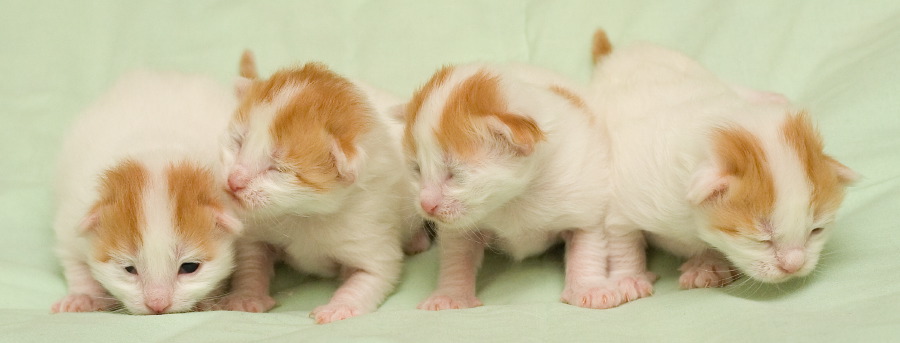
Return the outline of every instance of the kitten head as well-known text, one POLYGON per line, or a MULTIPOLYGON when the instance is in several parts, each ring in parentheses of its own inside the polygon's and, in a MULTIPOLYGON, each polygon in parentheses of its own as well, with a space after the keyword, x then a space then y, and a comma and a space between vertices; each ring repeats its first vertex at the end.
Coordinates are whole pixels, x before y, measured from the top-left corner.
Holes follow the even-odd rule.
POLYGON ((468 66, 464 67, 446 67, 437 72, 414 96, 406 108, 405 119, 404 150, 419 190, 417 207, 422 215, 447 227, 468 227, 521 192, 527 184, 534 166, 532 156, 538 143, 545 139, 544 133, 533 119, 511 111, 501 77, 482 67, 468 66))
POLYGON ((689 197, 708 217, 709 225, 701 230, 701 237, 722 252, 742 271, 753 278, 766 282, 780 282, 796 276, 806 276, 816 267, 822 248, 830 234, 830 226, 844 197, 845 187, 857 177, 853 171, 824 153, 822 140, 805 113, 787 116, 777 133, 765 141, 742 128, 736 127, 720 128, 713 135, 715 162, 697 172, 689 197))
POLYGON ((93 253, 88 263, 95 279, 124 305, 133 314, 157 314, 189 311, 227 278, 233 267, 233 241, 242 224, 225 208, 212 172, 188 162, 167 165, 162 171, 153 171, 144 164, 128 159, 102 174, 99 190, 100 197, 81 224, 82 234, 87 235, 92 243, 93 253))
POLYGON ((262 211, 269 215, 286 212, 301 214, 333 212, 342 201, 342 190, 355 181, 365 158, 364 151, 356 144, 372 125, 372 111, 364 97, 351 82, 318 63, 309 63, 302 67, 281 70, 266 80, 239 79, 235 88, 241 102, 229 127, 229 142, 225 145, 223 156, 228 173, 228 189, 244 210, 262 211))

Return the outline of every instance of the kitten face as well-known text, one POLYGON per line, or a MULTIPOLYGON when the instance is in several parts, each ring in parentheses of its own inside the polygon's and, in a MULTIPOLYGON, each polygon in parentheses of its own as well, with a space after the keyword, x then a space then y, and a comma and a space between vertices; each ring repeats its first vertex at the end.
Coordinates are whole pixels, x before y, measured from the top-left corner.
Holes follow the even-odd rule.
POLYGON ((101 183, 101 197, 83 224, 86 234, 92 235, 94 253, 88 263, 95 278, 133 314, 153 314, 191 311, 197 303, 218 287, 230 273, 233 266, 232 246, 235 232, 240 230, 240 223, 221 206, 211 172, 187 163, 169 166, 163 175, 155 175, 141 164, 133 161, 127 161, 106 172, 101 183))
POLYGON ((709 229, 701 231, 701 237, 721 251, 740 269, 751 277, 766 282, 779 282, 807 275, 814 269, 830 232, 829 227, 843 199, 845 186, 857 177, 851 170, 823 153, 821 140, 807 116, 803 113, 789 116, 781 128, 779 148, 764 149, 760 140, 745 130, 737 128, 719 129, 714 139, 719 165, 698 178, 702 193, 701 206, 709 217, 709 229))
POLYGON ((223 158, 228 170, 228 186, 235 199, 246 209, 274 214, 300 210, 304 213, 332 211, 340 201, 340 189, 354 181, 363 156, 356 144, 357 139, 369 129, 371 111, 352 83, 319 64, 308 64, 302 68, 282 70, 267 80, 251 82, 243 92, 239 90, 241 104, 230 126, 229 141, 223 152, 223 158))
POLYGON ((522 192, 529 182, 534 163, 530 157, 536 143, 544 139, 543 133, 532 119, 508 112, 506 101, 503 96, 499 77, 484 70, 464 70, 456 72, 451 66, 437 72, 428 83, 415 94, 407 107, 404 149, 414 176, 414 184, 420 189, 417 207, 421 214, 448 227, 471 227, 486 215, 522 192))

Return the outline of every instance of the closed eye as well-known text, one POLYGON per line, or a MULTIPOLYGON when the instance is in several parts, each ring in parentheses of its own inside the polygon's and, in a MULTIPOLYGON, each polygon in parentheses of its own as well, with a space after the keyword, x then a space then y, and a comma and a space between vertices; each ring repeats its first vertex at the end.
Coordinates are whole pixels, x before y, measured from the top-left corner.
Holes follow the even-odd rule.
POLYGON ((824 228, 822 227, 818 227, 811 230, 810 234, 812 235, 816 235, 821 234, 824 230, 824 228))

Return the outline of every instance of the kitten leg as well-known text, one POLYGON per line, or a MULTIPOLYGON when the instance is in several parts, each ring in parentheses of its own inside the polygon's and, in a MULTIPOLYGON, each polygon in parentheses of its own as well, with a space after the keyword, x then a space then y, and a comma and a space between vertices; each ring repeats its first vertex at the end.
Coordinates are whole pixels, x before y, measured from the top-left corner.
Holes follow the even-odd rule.
POLYGON ((239 240, 236 247, 236 267, 232 277, 230 294, 223 298, 217 308, 230 311, 259 312, 265 312, 271 309, 277 303, 269 294, 270 281, 274 274, 275 253, 271 247, 262 242, 239 240))
POLYGON ((618 228, 621 230, 611 230, 608 245, 610 279, 617 284, 622 303, 628 302, 652 295, 653 291, 653 283, 658 276, 646 270, 646 246, 642 232, 638 230, 627 230, 627 228, 618 228))
POLYGON ((692 257, 678 268, 682 273, 679 279, 680 286, 685 289, 698 288, 721 287, 725 286, 734 281, 738 275, 736 270, 725 258, 720 252, 710 249, 698 255, 692 257))
POLYGON ((63 262, 65 278, 68 284, 68 294, 51 306, 51 313, 70 312, 86 312, 101 311, 109 308, 118 302, 92 277, 89 268, 85 263, 77 261, 63 262))
POLYGON ((440 232, 438 243, 440 254, 440 267, 437 288, 429 297, 418 305, 419 309, 430 310, 462 309, 480 306, 483 304, 476 298, 476 276, 484 255, 484 239, 480 237, 474 237, 468 236, 464 233, 448 232, 440 232))
POLYGON ((587 231, 579 229, 562 234, 566 241, 566 276, 565 289, 561 297, 562 301, 569 304, 587 308, 603 309, 616 306, 621 303, 616 288, 611 286, 607 279, 607 271, 606 238, 603 231, 587 231))
POLYGON ((317 307, 310 313, 310 317, 314 318, 317 324, 323 324, 345 319, 374 311, 377 307, 392 290, 399 279, 402 268, 402 262, 399 258, 392 262, 381 261, 382 264, 388 263, 393 265, 387 268, 383 265, 378 268, 370 268, 371 271, 350 267, 345 267, 345 280, 336 291, 328 304, 317 307), (376 270, 380 272, 371 272, 376 270))

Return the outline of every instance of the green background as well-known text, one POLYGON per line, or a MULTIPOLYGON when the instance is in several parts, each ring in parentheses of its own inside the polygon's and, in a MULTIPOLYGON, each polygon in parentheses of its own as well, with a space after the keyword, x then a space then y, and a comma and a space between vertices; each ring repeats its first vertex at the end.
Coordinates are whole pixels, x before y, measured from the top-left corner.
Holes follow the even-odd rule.
POLYGON ((900 339, 900 233, 896 218, 900 203, 900 1, 509 1, 339 1, 0 1, 0 261, 0 341, 117 341, 121 342, 190 341, 485 341, 489 342, 612 341, 748 341, 883 341, 900 339), (606 29, 615 45, 646 40, 684 51, 730 81, 783 93, 811 111, 826 139, 826 151, 865 176, 850 191, 817 272, 807 278, 773 286, 742 280, 725 289, 678 290, 676 258, 657 252, 651 253, 650 268, 661 276, 654 296, 610 310, 585 310, 558 302, 563 283, 561 251, 557 250, 515 265, 500 255, 488 255, 478 283, 478 294, 486 306, 462 311, 424 312, 414 306, 428 295, 435 283, 437 258, 435 250, 410 258, 402 284, 377 313, 318 327, 306 316, 313 307, 325 303, 337 285, 335 281, 314 279, 282 268, 272 289, 279 304, 270 314, 215 312, 142 317, 106 313, 49 315, 49 306, 67 291, 52 249, 52 174, 61 137, 75 116, 121 74, 136 67, 202 73, 229 84, 236 73, 240 51, 254 49, 263 75, 290 64, 319 59, 343 74, 360 79, 406 97, 441 65, 477 60, 527 62, 553 69, 584 83, 589 79, 589 37, 598 26, 606 29))

